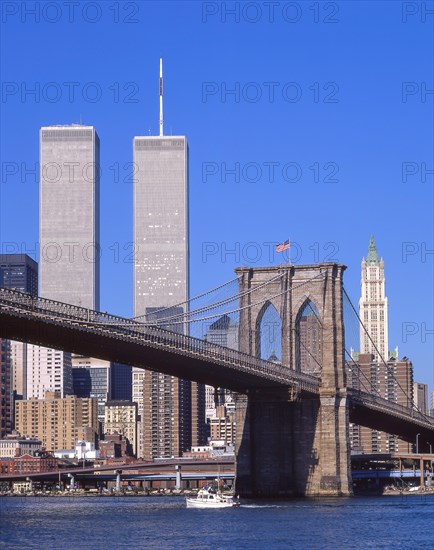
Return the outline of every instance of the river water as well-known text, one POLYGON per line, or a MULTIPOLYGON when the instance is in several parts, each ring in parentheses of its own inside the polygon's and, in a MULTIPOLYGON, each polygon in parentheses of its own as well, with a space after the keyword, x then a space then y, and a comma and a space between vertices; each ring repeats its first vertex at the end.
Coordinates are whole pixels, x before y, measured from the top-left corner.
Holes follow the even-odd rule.
POLYGON ((245 502, 238 508, 215 510, 202 510, 186 509, 183 497, 30 497, 0 498, 0 548, 88 550, 146 548, 159 550, 172 549, 250 549, 339 549, 395 549, 417 550, 434 548, 434 495, 363 497, 311 500, 296 500, 281 502, 245 502))

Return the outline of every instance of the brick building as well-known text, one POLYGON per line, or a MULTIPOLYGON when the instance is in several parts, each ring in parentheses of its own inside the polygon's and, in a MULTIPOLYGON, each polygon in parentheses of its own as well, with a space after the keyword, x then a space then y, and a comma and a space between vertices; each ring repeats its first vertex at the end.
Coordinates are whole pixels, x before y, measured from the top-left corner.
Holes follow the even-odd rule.
POLYGON ((124 436, 120 434, 105 434, 104 440, 100 441, 99 447, 100 449, 100 459, 111 460, 111 459, 124 458, 132 455, 132 451, 131 446, 124 436))
POLYGON ((61 399, 58 392, 46 392, 45 399, 32 398, 28 400, 17 402, 16 411, 16 428, 18 432, 28 437, 34 437, 40 439, 44 448, 48 451, 54 451, 60 449, 69 449, 74 448, 77 440, 96 441, 99 432, 97 402, 95 398, 84 399, 71 395, 61 399))
POLYGON ((58 469, 59 464, 58 460, 50 453, 43 451, 37 451, 34 455, 26 454, 18 457, 10 458, 2 458, 0 461, 0 474, 22 474, 43 472, 52 471, 58 469))
POLYGON ((226 444, 230 444, 234 445, 236 440, 236 430, 235 411, 229 412, 223 404, 216 407, 216 416, 209 419, 211 440, 216 441, 222 441, 226 444))
MULTIPOLYGON (((355 363, 348 365, 349 382, 352 386, 407 407, 412 407, 413 395, 413 364, 406 358, 399 360, 392 358, 386 363, 382 361, 377 362, 373 354, 354 354, 355 363)), ((359 452, 370 453, 411 452, 411 444, 400 439, 397 436, 350 423, 350 439, 352 449, 359 452)))

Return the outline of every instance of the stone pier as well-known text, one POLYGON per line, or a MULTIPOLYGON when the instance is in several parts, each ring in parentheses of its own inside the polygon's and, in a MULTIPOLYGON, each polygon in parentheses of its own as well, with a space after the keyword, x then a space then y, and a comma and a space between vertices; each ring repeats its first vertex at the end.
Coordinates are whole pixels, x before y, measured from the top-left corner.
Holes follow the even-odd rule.
MULTIPOLYGON (((243 496, 261 497, 312 496, 336 496, 352 494, 349 439, 349 413, 346 389, 344 351, 344 333, 342 313, 342 276, 345 266, 327 263, 313 266, 288 266, 276 268, 243 268, 236 270, 240 280, 240 293, 246 303, 249 298, 246 291, 282 272, 282 277, 276 279, 276 289, 264 286, 264 294, 277 297, 270 301, 281 314, 282 324, 282 364, 299 371, 297 360, 297 323, 302 309, 308 300, 316 307, 321 325, 321 387, 319 396, 300 391, 295 388, 250 391, 247 395, 238 395, 236 404, 237 426, 236 467, 236 492, 243 496)), ((246 309, 240 320, 240 350, 249 353, 259 349, 259 320, 265 309, 258 306, 246 309)), ((261 302, 260 297, 256 291, 255 302, 261 302)))

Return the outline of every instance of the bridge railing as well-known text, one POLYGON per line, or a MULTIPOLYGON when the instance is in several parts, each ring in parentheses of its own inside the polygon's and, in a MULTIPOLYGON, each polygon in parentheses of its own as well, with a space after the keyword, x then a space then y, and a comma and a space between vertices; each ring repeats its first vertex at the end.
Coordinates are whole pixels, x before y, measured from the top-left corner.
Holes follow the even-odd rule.
POLYGON ((404 416, 409 417, 413 420, 418 420, 425 423, 430 424, 434 427, 434 418, 432 419, 413 407, 408 407, 367 392, 358 389, 348 388, 352 398, 357 400, 366 405, 378 405, 379 408, 387 408, 388 410, 396 412, 400 416, 404 416))
POLYGON ((109 332, 114 335, 128 337, 135 339, 139 338, 151 346, 163 347, 194 354, 225 364, 233 368, 240 368, 252 374, 262 374, 275 381, 285 384, 289 382, 307 391, 318 391, 320 379, 314 376, 295 371, 287 367, 255 357, 245 353, 210 342, 192 337, 179 332, 170 331, 155 324, 146 324, 130 319, 73 305, 33 296, 13 290, 0 288, 0 308, 8 307, 32 315, 48 322, 59 322, 63 324, 79 324, 88 331, 109 332))

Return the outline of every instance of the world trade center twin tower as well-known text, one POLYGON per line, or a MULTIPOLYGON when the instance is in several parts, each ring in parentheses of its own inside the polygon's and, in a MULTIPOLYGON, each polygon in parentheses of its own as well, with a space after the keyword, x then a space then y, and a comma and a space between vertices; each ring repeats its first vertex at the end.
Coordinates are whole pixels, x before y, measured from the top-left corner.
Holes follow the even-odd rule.
MULTIPOLYGON (((40 182, 40 295, 84 307, 99 309, 99 261, 100 255, 99 216, 100 170, 99 139, 95 129, 91 126, 73 124, 69 126, 50 126, 41 129, 40 144, 41 177, 40 182), (59 167, 62 175, 56 179, 53 174, 59 167)), ((182 312, 189 297, 188 206, 188 144, 185 136, 165 136, 163 130, 163 91, 162 64, 160 59, 160 131, 158 136, 141 136, 133 138, 134 182, 133 186, 134 250, 134 316, 159 315, 158 311, 173 306, 182 312)), ((178 456, 189 446, 202 443, 204 416, 204 390, 196 384, 133 367, 132 401, 137 402, 140 419, 137 455, 145 459, 178 456)), ((63 353, 62 365, 55 379, 44 380, 42 364, 32 375, 35 382, 66 393, 70 393, 67 353, 63 353), (55 382, 62 385, 55 389, 55 382)))

